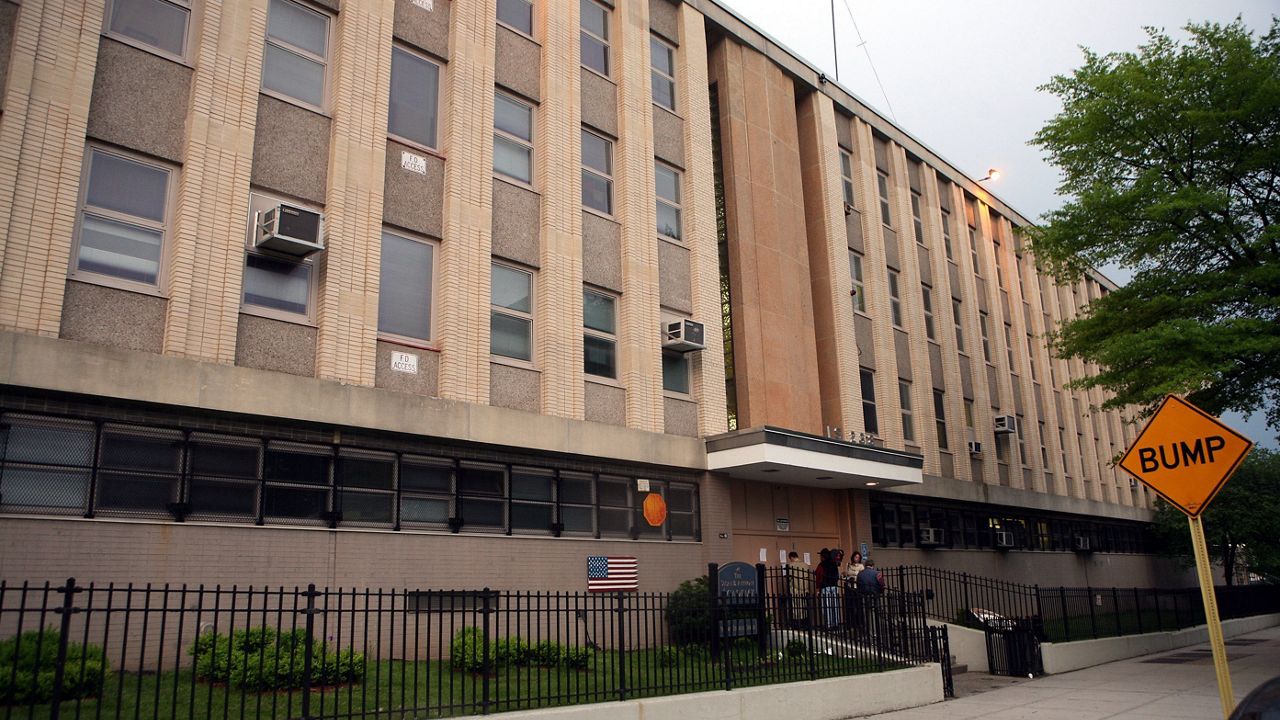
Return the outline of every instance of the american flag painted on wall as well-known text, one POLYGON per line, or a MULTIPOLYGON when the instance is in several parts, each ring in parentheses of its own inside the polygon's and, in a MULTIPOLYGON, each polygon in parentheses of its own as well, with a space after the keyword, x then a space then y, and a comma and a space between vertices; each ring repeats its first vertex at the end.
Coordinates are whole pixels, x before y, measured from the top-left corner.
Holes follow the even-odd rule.
POLYGON ((636 557, 587 556, 587 588, 589 592, 638 591, 638 563, 636 557))

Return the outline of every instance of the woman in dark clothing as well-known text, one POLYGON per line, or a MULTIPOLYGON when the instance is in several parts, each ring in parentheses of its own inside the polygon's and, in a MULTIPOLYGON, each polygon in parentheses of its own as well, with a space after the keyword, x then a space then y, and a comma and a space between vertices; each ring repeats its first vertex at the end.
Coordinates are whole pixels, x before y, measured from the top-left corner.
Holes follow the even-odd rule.
POLYGON ((834 559, 833 552, 825 548, 820 553, 821 560, 817 570, 817 581, 821 611, 820 616, 820 621, 824 627, 829 628, 836 626, 839 620, 839 592, 840 572, 839 563, 834 559))

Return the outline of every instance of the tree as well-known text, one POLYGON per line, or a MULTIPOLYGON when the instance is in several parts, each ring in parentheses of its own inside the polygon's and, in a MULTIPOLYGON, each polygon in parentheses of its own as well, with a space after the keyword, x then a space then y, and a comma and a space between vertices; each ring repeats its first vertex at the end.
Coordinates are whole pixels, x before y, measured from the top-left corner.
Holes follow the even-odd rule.
POLYGON ((1068 199, 1060 209, 1045 214, 1043 226, 1031 229, 1033 251, 1041 266, 1061 281, 1076 281, 1088 268, 1114 263, 1133 271, 1132 281, 1092 302, 1081 316, 1060 325, 1051 338, 1056 355, 1096 363, 1098 372, 1073 382, 1076 388, 1102 387, 1111 394, 1104 408, 1142 407, 1149 412, 1163 395, 1177 392, 1211 413, 1265 410, 1269 426, 1280 428, 1280 185, 1280 19, 1274 18, 1269 33, 1256 40, 1239 19, 1229 25, 1187 25, 1188 40, 1180 44, 1156 29, 1147 29, 1149 41, 1134 52, 1099 55, 1085 49, 1085 65, 1040 87, 1061 98, 1063 108, 1032 140, 1064 174, 1058 191, 1068 199))
MULTIPOLYGON (((1271 577, 1280 576, 1280 453, 1256 447, 1203 513, 1202 519, 1210 558, 1222 564, 1228 585, 1233 584, 1236 570, 1241 561, 1250 572, 1271 577)), ((1163 554, 1179 558, 1189 565, 1194 563, 1187 520, 1183 513, 1162 500, 1158 504, 1152 532, 1163 554)))

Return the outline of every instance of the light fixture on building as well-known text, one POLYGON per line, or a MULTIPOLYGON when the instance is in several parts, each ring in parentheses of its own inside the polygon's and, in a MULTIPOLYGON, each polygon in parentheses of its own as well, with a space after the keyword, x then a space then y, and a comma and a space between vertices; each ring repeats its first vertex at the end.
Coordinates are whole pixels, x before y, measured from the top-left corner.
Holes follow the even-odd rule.
POLYGON ((878 485, 880 483, 873 481, 866 481, 865 486, 869 487, 873 487, 878 485))
POLYGON ((979 179, 978 182, 981 182, 989 180, 998 180, 1001 176, 1001 171, 997 168, 992 167, 988 171, 988 175, 983 178, 979 179))

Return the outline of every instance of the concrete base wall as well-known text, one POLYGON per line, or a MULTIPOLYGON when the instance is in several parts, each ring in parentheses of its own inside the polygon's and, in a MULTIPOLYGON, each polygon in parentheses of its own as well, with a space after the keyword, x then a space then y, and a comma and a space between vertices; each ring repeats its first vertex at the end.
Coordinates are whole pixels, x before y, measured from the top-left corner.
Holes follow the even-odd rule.
POLYGON ((929 620, 928 625, 933 626, 945 626, 948 630, 948 638, 951 655, 955 657, 957 663, 967 665, 969 671, 980 672, 989 672, 989 668, 985 634, 983 631, 952 624, 929 620))
POLYGON ((713 691, 622 702, 611 702, 523 712, 502 713, 501 718, 513 720, 708 720, 776 720, 780 718, 804 718, 808 720, 833 720, 881 713, 939 702, 943 700, 941 673, 937 663, 895 671, 813 681, 789 683, 729 691, 713 691))
POLYGON ((871 553, 879 567, 886 568, 902 565, 917 565, 984 576, 1017 583, 1075 587, 1141 587, 1184 588, 1198 584, 1193 571, 1180 566, 1173 560, 1150 555, 1110 553, 1095 553, 1086 555, 1064 552, 1013 551, 892 548, 871 547, 871 553))
MULTIPOLYGON (((1123 659, 1161 652, 1187 646, 1209 642, 1207 626, 1202 625, 1184 630, 1062 643, 1045 643, 1041 645, 1044 669, 1047 674, 1062 673, 1123 659)), ((1226 639, 1280 624, 1280 613, 1222 621, 1222 631, 1226 639)))

